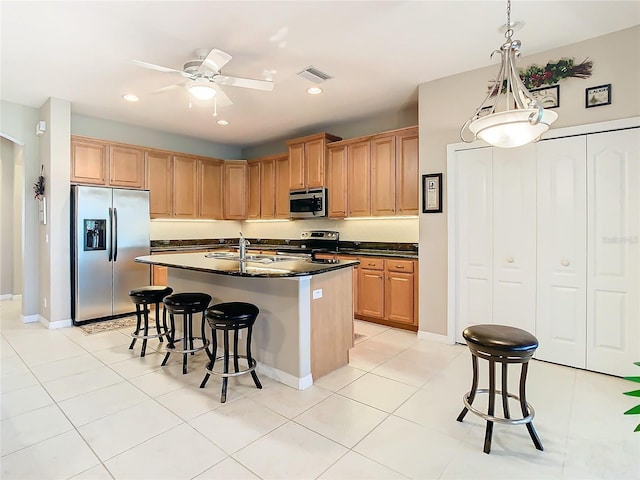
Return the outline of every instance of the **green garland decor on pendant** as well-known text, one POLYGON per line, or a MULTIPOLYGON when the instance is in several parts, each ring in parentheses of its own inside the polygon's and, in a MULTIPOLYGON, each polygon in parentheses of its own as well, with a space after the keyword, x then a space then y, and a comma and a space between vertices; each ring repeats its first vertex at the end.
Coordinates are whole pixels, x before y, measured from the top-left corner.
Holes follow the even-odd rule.
MULTIPOLYGON (((640 405, 638 405, 624 412, 625 415, 629 415, 640 414, 640 405)), ((624 392, 624 395, 627 395, 636 397, 640 397, 640 390, 633 390, 635 391, 624 392)), ((627 380, 634 382, 640 383, 640 377, 623 377, 627 380)), ((640 432, 640 424, 638 424, 633 432, 640 432)), ((640 362, 635 362, 634 365, 640 366, 640 362)))

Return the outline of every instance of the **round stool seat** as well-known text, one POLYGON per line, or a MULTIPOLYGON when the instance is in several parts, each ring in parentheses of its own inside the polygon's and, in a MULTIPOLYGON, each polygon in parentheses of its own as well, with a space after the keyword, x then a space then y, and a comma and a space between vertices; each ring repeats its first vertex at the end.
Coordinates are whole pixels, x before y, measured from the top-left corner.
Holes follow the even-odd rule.
POLYGON ((136 288, 129 291, 129 295, 132 301, 139 304, 160 302, 167 296, 173 294, 173 288, 166 286, 146 286, 144 287, 136 288))
POLYGON ((508 352, 527 352, 532 350, 536 350, 539 344, 537 338, 527 331, 517 328, 508 326, 483 324, 484 325, 476 325, 466 328, 463 332, 463 336, 467 342, 470 342, 478 346, 508 352))
POLYGON ((164 303, 169 311, 175 313, 185 312, 190 312, 192 313, 206 310, 212 297, 210 295, 203 293, 193 293, 180 293, 171 295, 164 298, 164 303))
POLYGON ((239 323, 244 324, 248 321, 255 321, 255 320, 259 313, 259 308, 253 304, 242 302, 229 302, 217 304, 207 309, 206 316, 212 328, 215 328, 215 324, 228 324, 239 323))

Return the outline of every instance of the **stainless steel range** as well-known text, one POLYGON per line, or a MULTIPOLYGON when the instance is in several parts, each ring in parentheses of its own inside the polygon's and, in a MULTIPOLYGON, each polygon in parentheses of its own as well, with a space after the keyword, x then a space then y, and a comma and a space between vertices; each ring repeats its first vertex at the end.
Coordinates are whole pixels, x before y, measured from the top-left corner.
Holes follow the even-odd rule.
POLYGON ((339 242, 339 232, 335 231, 315 230, 305 231, 301 233, 301 250, 304 250, 312 255, 312 260, 315 260, 315 253, 332 252, 337 251, 339 242))

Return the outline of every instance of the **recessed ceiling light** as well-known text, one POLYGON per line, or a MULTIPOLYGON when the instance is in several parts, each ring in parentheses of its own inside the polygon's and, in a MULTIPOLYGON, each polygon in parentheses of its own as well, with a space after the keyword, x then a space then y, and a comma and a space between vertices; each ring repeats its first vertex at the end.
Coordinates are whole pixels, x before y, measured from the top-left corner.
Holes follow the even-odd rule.
POLYGON ((137 95, 129 93, 122 96, 123 99, 130 102, 135 102, 139 101, 139 97, 137 95))
POLYGON ((216 121, 217 124, 222 125, 224 126, 229 125, 230 122, 226 120, 222 119, 216 121))
POLYGON ((323 92, 323 91, 321 88, 317 87, 311 87, 307 89, 308 94, 317 95, 323 92))

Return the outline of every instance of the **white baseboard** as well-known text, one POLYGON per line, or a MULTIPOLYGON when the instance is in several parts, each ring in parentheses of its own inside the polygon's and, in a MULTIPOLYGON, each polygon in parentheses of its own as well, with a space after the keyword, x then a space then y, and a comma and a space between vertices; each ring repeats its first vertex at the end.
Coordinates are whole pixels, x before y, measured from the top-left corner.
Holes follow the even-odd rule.
POLYGON ((297 377, 288 373, 260 363, 258 363, 257 368, 258 373, 262 374, 279 382, 299 390, 303 390, 312 386, 313 382, 312 375, 310 374, 304 377, 297 377))
POLYGON ((455 340, 447 335, 443 335, 419 330, 418 333, 418 338, 421 339, 429 340, 440 343, 451 345, 455 344, 455 340))
POLYGON ((72 326, 72 320, 70 319, 60 320, 51 322, 43 316, 39 315, 38 321, 46 328, 51 330, 56 329, 70 327, 72 326))
POLYGON ((18 294, 16 295, 12 295, 12 298, 10 298, 14 301, 21 301, 22 299, 22 294, 18 294))
POLYGON ((31 323, 38 322, 40 318, 39 314, 34 314, 30 315, 21 315, 21 321, 24 323, 31 323))
POLYGON ((10 294, 4 294, 0 295, 0 301, 12 300, 12 295, 10 294))

